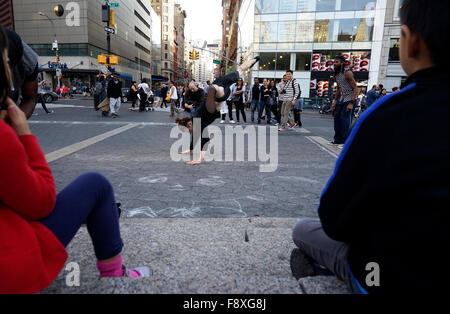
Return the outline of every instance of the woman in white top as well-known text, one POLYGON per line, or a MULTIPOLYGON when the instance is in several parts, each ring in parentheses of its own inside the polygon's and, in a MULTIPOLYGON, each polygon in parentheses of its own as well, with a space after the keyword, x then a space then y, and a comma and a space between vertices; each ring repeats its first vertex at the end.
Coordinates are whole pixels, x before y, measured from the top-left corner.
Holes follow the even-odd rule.
POLYGON ((174 82, 172 80, 170 83, 170 89, 169 94, 170 92, 171 109, 171 113, 170 117, 174 117, 176 110, 177 103, 178 99, 178 94, 177 89, 174 82))

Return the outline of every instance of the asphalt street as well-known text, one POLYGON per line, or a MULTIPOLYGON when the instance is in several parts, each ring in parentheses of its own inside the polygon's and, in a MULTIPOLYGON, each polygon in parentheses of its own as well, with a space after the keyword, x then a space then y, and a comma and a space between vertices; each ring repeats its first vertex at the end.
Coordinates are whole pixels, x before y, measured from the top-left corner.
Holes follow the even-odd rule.
MULTIPOLYGON (((316 217, 320 195, 333 171, 340 150, 326 143, 333 138, 333 119, 329 116, 323 116, 308 110, 303 116, 304 129, 278 134, 278 166, 276 172, 262 173, 259 167, 265 163, 258 161, 249 161, 247 153, 244 161, 209 162, 196 166, 189 166, 183 161, 172 161, 170 153, 171 146, 178 140, 169 136, 175 126, 167 111, 140 113, 129 111, 130 103, 122 105, 119 119, 103 118, 100 113, 94 111, 92 100, 62 100, 48 106, 55 113, 47 116, 39 104, 30 122, 32 131, 37 137, 52 170, 58 193, 81 174, 88 172, 99 172, 109 179, 115 189, 116 201, 123 203, 124 218, 221 218, 274 217, 292 218, 301 217, 316 217)), ((225 132, 225 126, 216 121, 215 125, 225 132)), ((271 144, 268 138, 266 144, 271 144)), ((270 149, 276 148, 273 144, 270 149)))

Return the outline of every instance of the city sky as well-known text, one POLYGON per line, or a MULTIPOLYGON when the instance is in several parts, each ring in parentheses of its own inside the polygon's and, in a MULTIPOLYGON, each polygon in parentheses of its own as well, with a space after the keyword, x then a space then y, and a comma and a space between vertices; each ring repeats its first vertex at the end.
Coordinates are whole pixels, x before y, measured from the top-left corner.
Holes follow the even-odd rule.
POLYGON ((222 27, 221 25, 223 17, 222 0, 176 0, 177 3, 181 4, 182 8, 186 10, 187 16, 185 28, 185 37, 189 40, 206 40, 211 43, 213 40, 222 38, 222 27))

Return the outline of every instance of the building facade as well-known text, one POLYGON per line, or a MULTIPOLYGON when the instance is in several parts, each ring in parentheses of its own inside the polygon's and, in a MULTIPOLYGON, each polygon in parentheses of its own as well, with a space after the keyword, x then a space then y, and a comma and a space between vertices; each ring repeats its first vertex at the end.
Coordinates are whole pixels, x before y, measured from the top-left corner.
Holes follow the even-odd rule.
MULTIPOLYGON (((222 25, 223 29, 222 36, 222 48, 224 58, 222 58, 223 61, 221 69, 221 73, 225 74, 235 70, 238 64, 238 56, 239 52, 238 49, 238 45, 240 29, 238 23, 239 14, 242 2, 242 0, 222 0, 223 14, 224 14, 223 19, 222 25)), ((251 25, 250 29, 254 28, 251 25)))
POLYGON ((323 87, 330 83, 333 72, 333 58, 339 54, 344 54, 347 59, 347 66, 351 67, 360 86, 364 86, 379 83, 380 77, 381 54, 383 46, 385 19, 388 0, 244 0, 240 7, 240 11, 238 20, 240 25, 254 23, 253 34, 240 35, 240 46, 247 48, 246 54, 261 55, 261 62, 253 68, 251 76, 260 78, 281 79, 287 69, 294 70, 294 76, 301 85, 303 97, 317 96, 322 97, 329 97, 329 91, 323 87))
POLYGON ((151 4, 156 13, 158 14, 161 19, 161 47, 161 55, 162 75, 167 79, 173 81, 175 76, 176 70, 174 66, 174 62, 176 51, 175 42, 174 44, 175 28, 174 22, 175 12, 175 5, 174 0, 154 0, 151 4))
MULTIPOLYGON (((107 38, 105 30, 106 23, 102 22, 102 0, 82 0, 75 2, 64 0, 57 2, 65 8, 65 13, 63 17, 57 17, 53 11, 54 4, 44 0, 36 0, 32 2, 25 0, 14 0, 14 7, 16 32, 39 54, 39 64, 47 80, 55 85, 56 79, 56 71, 54 67, 56 60, 55 53, 52 49, 52 44, 56 36, 59 46, 60 61, 63 66, 62 75, 62 84, 74 86, 92 86, 99 71, 105 71, 105 67, 98 64, 97 59, 98 55, 107 53, 107 38), (42 12, 46 17, 37 12, 42 12)), ((139 80, 143 78, 151 79, 151 48, 152 44, 151 35, 151 7, 149 1, 139 0, 126 0, 120 2, 120 7, 115 9, 115 34, 111 36, 111 53, 118 56, 119 64, 115 68, 127 85, 133 80, 139 80)))
POLYGON ((400 63, 399 53, 399 49, 401 30, 399 11, 402 4, 403 0, 387 0, 386 21, 384 30, 383 45, 380 62, 380 75, 379 82, 384 85, 388 92, 391 92, 393 87, 400 87, 407 77, 400 63))
POLYGON ((174 17, 174 44, 175 49, 174 58, 174 71, 175 69, 174 77, 174 81, 178 84, 186 84, 187 76, 187 65, 185 61, 185 20, 187 17, 186 11, 182 9, 182 8, 179 4, 175 4, 174 17))

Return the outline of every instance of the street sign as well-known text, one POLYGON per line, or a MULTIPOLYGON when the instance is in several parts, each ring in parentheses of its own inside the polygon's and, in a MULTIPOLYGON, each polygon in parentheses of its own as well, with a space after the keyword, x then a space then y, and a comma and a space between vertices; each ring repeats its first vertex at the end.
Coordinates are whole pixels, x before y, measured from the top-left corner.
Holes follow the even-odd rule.
POLYGON ((119 3, 110 3, 110 7, 112 8, 116 7, 115 8, 119 7, 119 3))
POLYGON ((213 60, 213 63, 219 65, 221 64, 221 61, 217 60, 213 60))
POLYGON ((113 34, 115 34, 115 29, 111 27, 105 27, 105 31, 108 33, 113 34))

